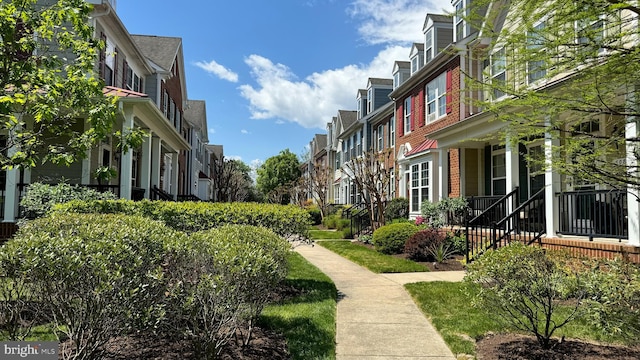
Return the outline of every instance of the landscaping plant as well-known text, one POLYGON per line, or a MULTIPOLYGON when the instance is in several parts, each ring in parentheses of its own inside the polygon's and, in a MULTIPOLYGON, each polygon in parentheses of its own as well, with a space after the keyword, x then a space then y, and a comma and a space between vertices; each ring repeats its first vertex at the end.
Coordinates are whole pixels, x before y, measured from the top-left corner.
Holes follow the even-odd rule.
POLYGON ((405 244, 408 239, 419 230, 417 226, 412 223, 407 222, 403 223, 396 223, 383 226, 374 231, 372 241, 376 250, 385 254, 398 254, 402 252, 405 244))
POLYGON ((542 348, 547 349, 551 344, 550 340, 555 331, 577 318, 582 313, 584 292, 581 288, 581 277, 569 272, 569 267, 565 266, 560 258, 550 258, 542 248, 518 243, 513 243, 500 249, 488 251, 468 266, 465 281, 482 284, 481 289, 474 297, 474 306, 490 310, 506 323, 519 330, 533 334, 542 348), (557 311, 561 306, 568 307, 569 311, 561 312, 557 311))
POLYGON ((409 237, 404 246, 404 252, 408 254, 409 258, 416 261, 435 261, 435 256, 434 252, 437 248, 445 245, 446 239, 444 234, 437 229, 431 228, 426 228, 428 229, 421 230, 409 237))
POLYGON ((385 221, 390 222, 395 219, 407 219, 409 214, 409 200, 406 198, 393 198, 387 205, 384 212, 385 216, 385 221))
POLYGON ((118 198, 113 192, 100 192, 90 188, 65 183, 61 183, 54 185, 45 184, 36 182, 27 186, 26 191, 19 204, 23 209, 24 216, 31 219, 44 216, 54 205, 68 202, 74 200, 114 200, 118 198))
POLYGON ((167 237, 179 241, 185 237, 160 223, 145 218, 120 215, 57 214, 28 222, 21 228, 14 238, 1 248, 3 268, 12 267, 30 282, 37 298, 43 304, 56 332, 71 340, 73 350, 63 352, 63 358, 90 359, 100 358, 104 345, 111 337, 125 334, 131 331, 153 328, 162 318, 161 305, 164 291, 162 267, 165 261, 164 242, 167 237))

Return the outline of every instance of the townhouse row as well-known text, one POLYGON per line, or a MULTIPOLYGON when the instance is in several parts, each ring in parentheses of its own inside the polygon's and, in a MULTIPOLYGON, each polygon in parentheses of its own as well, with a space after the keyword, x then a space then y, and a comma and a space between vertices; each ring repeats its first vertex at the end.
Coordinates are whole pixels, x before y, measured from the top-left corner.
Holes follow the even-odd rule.
MULTIPOLYGON (((188 199, 213 200, 214 163, 223 159, 222 146, 208 145, 208 133, 205 101, 189 99, 187 95, 182 40, 178 37, 130 34, 117 14, 114 0, 88 0, 94 7, 90 20, 95 32, 93 37, 102 41, 107 45, 100 53, 95 66, 95 71, 105 82, 104 95, 118 97, 117 130, 126 131, 133 128, 143 129, 147 134, 141 147, 124 152, 118 149, 114 137, 107 137, 87 153, 84 159, 67 167, 47 164, 28 169, 14 169, 6 171, 6 175, 0 178, 2 203, 0 214, 5 222, 12 222, 19 217, 19 201, 27 185, 34 182, 52 183, 65 182, 112 191, 122 198, 138 200, 143 198, 171 200, 188 199), (115 177, 99 181, 95 176, 96 169, 105 167, 115 170, 115 177)), ((88 126, 80 122, 76 126, 88 126)))
MULTIPOLYGON (((496 115, 479 109, 477 100, 499 101, 507 95, 497 90, 486 92, 471 87, 469 78, 483 80, 489 77, 504 82, 506 77, 504 48, 499 47, 494 34, 500 34, 500 27, 488 35, 474 28, 462 14, 471 0, 453 0, 456 15, 427 14, 423 28, 424 42, 413 44, 408 59, 396 61, 389 79, 369 78, 365 89, 358 90, 356 97, 356 110, 339 110, 327 125, 326 133, 316 135, 311 142, 311 166, 328 166, 332 173, 327 180, 327 203, 344 204, 358 204, 366 200, 356 186, 348 165, 349 161, 368 152, 391 151, 391 181, 387 190, 387 199, 402 197, 409 199, 410 218, 419 216, 423 202, 436 202, 443 198, 466 197, 473 211, 468 215, 475 222, 466 236, 473 241, 497 241, 516 237, 553 244, 572 239, 589 243, 594 239, 635 248, 640 247, 640 213, 635 189, 614 189, 606 184, 589 182, 563 175, 527 161, 533 155, 549 156, 545 151, 563 140, 546 136, 521 144, 506 142, 500 132, 507 126, 502 121, 493 121, 496 115)), ((624 129, 625 117, 620 116, 614 120, 590 117, 584 121, 589 125, 587 131, 606 138, 614 130, 612 123, 616 123, 624 129)), ((502 1, 483 10, 502 21, 499 25, 504 26, 519 16, 502 1)), ((544 70, 528 66, 523 86, 536 86, 536 81, 545 75, 544 70)), ((632 163, 627 150, 633 144, 627 144, 627 149, 621 147, 618 161, 632 163)), ((554 86, 562 86, 561 78, 554 86)))

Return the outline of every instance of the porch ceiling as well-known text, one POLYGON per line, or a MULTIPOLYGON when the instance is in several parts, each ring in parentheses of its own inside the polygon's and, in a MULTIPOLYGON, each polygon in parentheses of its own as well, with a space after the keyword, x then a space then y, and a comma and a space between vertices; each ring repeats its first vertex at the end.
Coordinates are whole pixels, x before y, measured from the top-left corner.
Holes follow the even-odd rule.
POLYGON ((137 126, 151 132, 162 140, 165 146, 176 152, 191 149, 190 145, 173 126, 150 98, 120 97, 119 100, 124 106, 132 106, 133 113, 137 126))
POLYGON ((441 129, 429 134, 429 138, 437 141, 439 148, 483 148, 487 141, 498 138, 498 133, 500 129, 504 127, 504 123, 494 119, 492 115, 487 113, 479 113, 461 121, 441 129))

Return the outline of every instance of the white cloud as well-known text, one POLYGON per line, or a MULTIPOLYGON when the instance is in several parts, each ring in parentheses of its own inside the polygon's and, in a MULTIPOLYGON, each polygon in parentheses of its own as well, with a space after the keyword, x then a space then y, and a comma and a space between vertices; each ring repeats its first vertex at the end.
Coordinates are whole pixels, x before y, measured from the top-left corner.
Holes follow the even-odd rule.
POLYGON ((328 121, 341 109, 354 109, 356 95, 358 88, 366 88, 368 77, 391 78, 394 60, 407 60, 410 48, 399 46, 391 46, 384 49, 369 64, 351 65, 340 68, 313 73, 304 79, 299 79, 284 64, 275 64, 268 59, 258 55, 251 55, 245 61, 250 68, 251 72, 257 83, 256 87, 246 84, 240 86, 241 95, 250 101, 251 118, 256 119, 269 119, 273 118, 297 123, 306 128, 318 128, 324 130, 328 121))
POLYGON ((219 64, 214 60, 209 61, 211 62, 205 62, 199 61, 195 63, 195 65, 209 73, 218 77, 221 79, 229 81, 234 83, 238 82, 238 74, 230 70, 219 64))
POLYGON ((370 44, 405 44, 411 42, 422 42, 422 30, 425 18, 427 13, 443 13, 451 11, 451 3, 447 0, 432 0, 428 1, 420 0, 354 0, 347 12, 353 17, 361 21, 358 30, 364 41, 370 44))
POLYGON ((225 156, 227 159, 232 160, 237 160, 242 161, 242 157, 238 155, 233 155, 229 156, 225 156))
POLYGON ((209 128, 208 130, 209 134, 213 134, 212 135, 216 133, 216 132, 215 128, 209 128))
POLYGON ((243 134, 248 134, 251 133, 247 130, 246 129, 242 129, 240 132, 243 134))

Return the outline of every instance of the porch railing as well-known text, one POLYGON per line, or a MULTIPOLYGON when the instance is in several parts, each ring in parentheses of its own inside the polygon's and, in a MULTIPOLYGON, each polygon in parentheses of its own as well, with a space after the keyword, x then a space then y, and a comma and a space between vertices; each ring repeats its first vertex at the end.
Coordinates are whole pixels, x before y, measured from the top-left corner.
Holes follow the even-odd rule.
POLYGON ((510 214, 495 224, 492 230, 492 235, 491 248, 496 249, 506 245, 513 241, 519 241, 528 245, 540 239, 546 232, 546 225, 544 196, 545 190, 541 189, 540 191, 513 210, 510 214))
POLYGON ((151 200, 159 200, 170 201, 174 201, 174 199, 172 195, 166 192, 154 185, 151 189, 150 193, 151 197, 151 200))
POLYGON ((628 239, 628 225, 627 194, 626 190, 582 190, 557 193, 560 217, 558 233, 566 235, 588 236, 591 241, 594 237, 628 239))
POLYGON ((496 224, 506 217, 509 209, 514 209, 519 206, 518 199, 518 187, 512 191, 496 200, 495 197, 483 197, 482 202, 477 202, 475 206, 480 206, 490 204, 483 211, 476 207, 476 211, 472 209, 465 226, 466 234, 466 258, 467 262, 476 257, 491 247, 493 242, 493 230, 496 224))
POLYGON ((198 202, 203 200, 198 197, 198 196, 191 194, 187 195, 177 195, 177 200, 182 202, 187 201, 189 201, 198 202))

